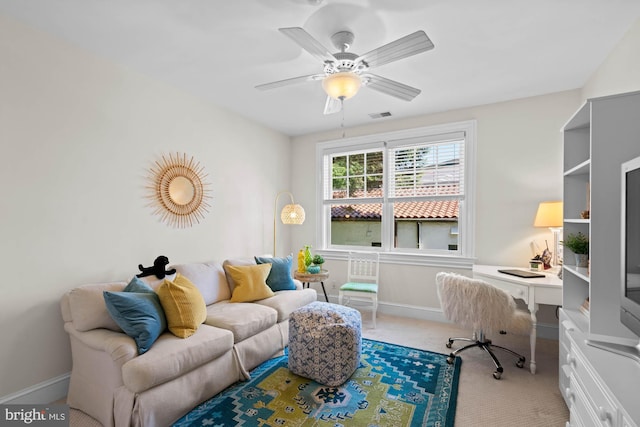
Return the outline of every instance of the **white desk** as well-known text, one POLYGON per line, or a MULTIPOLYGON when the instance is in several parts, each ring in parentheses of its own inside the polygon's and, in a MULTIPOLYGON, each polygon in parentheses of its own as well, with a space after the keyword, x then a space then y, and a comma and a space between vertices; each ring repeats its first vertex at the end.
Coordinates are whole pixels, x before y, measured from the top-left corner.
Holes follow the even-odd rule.
MULTIPOLYGON (((483 280, 493 285, 510 293, 514 298, 523 300, 526 303, 531 315, 533 326, 530 336, 531 357, 530 358, 530 370, 533 375, 536 371, 535 350, 537 334, 537 319, 536 314, 538 310, 539 304, 546 304, 560 306, 562 305, 562 280, 559 279, 556 274, 540 272, 546 275, 544 278, 522 278, 498 272, 498 269, 512 269, 515 267, 502 266, 480 265, 474 265, 473 270, 473 274, 474 278, 483 280)), ((526 268, 520 268, 519 269, 526 270, 526 268)))

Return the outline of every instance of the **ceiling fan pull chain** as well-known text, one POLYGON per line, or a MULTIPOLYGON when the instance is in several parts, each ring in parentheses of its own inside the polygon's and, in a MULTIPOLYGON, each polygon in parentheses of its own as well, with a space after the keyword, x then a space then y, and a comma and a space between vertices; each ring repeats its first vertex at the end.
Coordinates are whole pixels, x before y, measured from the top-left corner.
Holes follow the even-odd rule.
POLYGON ((341 107, 341 116, 342 114, 341 122, 342 134, 342 138, 345 138, 344 119, 344 99, 340 99, 341 107))

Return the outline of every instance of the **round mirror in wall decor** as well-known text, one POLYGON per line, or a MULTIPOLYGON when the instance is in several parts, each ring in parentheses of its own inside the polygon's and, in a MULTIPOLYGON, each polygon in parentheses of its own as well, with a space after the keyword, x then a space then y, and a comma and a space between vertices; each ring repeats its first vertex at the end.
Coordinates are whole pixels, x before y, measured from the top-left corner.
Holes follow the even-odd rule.
POLYGON ((149 191, 150 206, 154 209, 153 213, 159 217, 161 221, 172 227, 179 228, 188 228, 199 222, 204 216, 210 206, 207 201, 211 199, 210 191, 205 180, 207 176, 202 166, 193 158, 184 153, 163 155, 149 170, 149 183, 147 187, 149 191))

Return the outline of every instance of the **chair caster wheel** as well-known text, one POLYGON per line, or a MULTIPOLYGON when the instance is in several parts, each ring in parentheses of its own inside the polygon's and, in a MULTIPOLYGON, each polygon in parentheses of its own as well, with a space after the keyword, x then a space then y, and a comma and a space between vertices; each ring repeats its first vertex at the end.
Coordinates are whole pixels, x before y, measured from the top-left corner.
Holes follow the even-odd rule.
POLYGON ((519 359, 516 363, 516 366, 519 368, 523 368, 525 363, 525 358, 523 358, 519 359))
POLYGON ((455 356, 450 356, 452 355, 448 356, 446 361, 447 361, 448 364, 453 364, 455 359, 455 356))
POLYGON ((452 345, 453 341, 449 340, 451 341, 449 341, 445 344, 447 348, 452 348, 452 345))
POLYGON ((497 371, 496 370, 493 374, 494 379, 499 380, 501 379, 501 375, 502 373, 497 371))

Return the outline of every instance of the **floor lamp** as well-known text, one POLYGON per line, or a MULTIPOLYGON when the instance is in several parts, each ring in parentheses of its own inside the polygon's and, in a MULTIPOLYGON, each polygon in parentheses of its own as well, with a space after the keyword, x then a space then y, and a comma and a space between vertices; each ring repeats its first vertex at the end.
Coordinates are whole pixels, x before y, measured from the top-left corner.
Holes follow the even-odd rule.
POLYGON ((300 205, 295 203, 292 194, 287 191, 283 191, 278 193, 275 199, 274 206, 273 238, 273 256, 276 257, 276 227, 277 223, 276 219, 277 215, 277 203, 280 196, 284 194, 288 194, 290 198, 291 202, 283 207, 280 214, 280 218, 283 224, 303 224, 305 220, 305 213, 304 208, 300 205))
POLYGON ((534 227, 547 227, 553 232, 553 242, 552 265, 558 267, 559 235, 562 230, 563 222, 563 201, 546 201, 540 203, 536 215, 534 222, 534 227))

